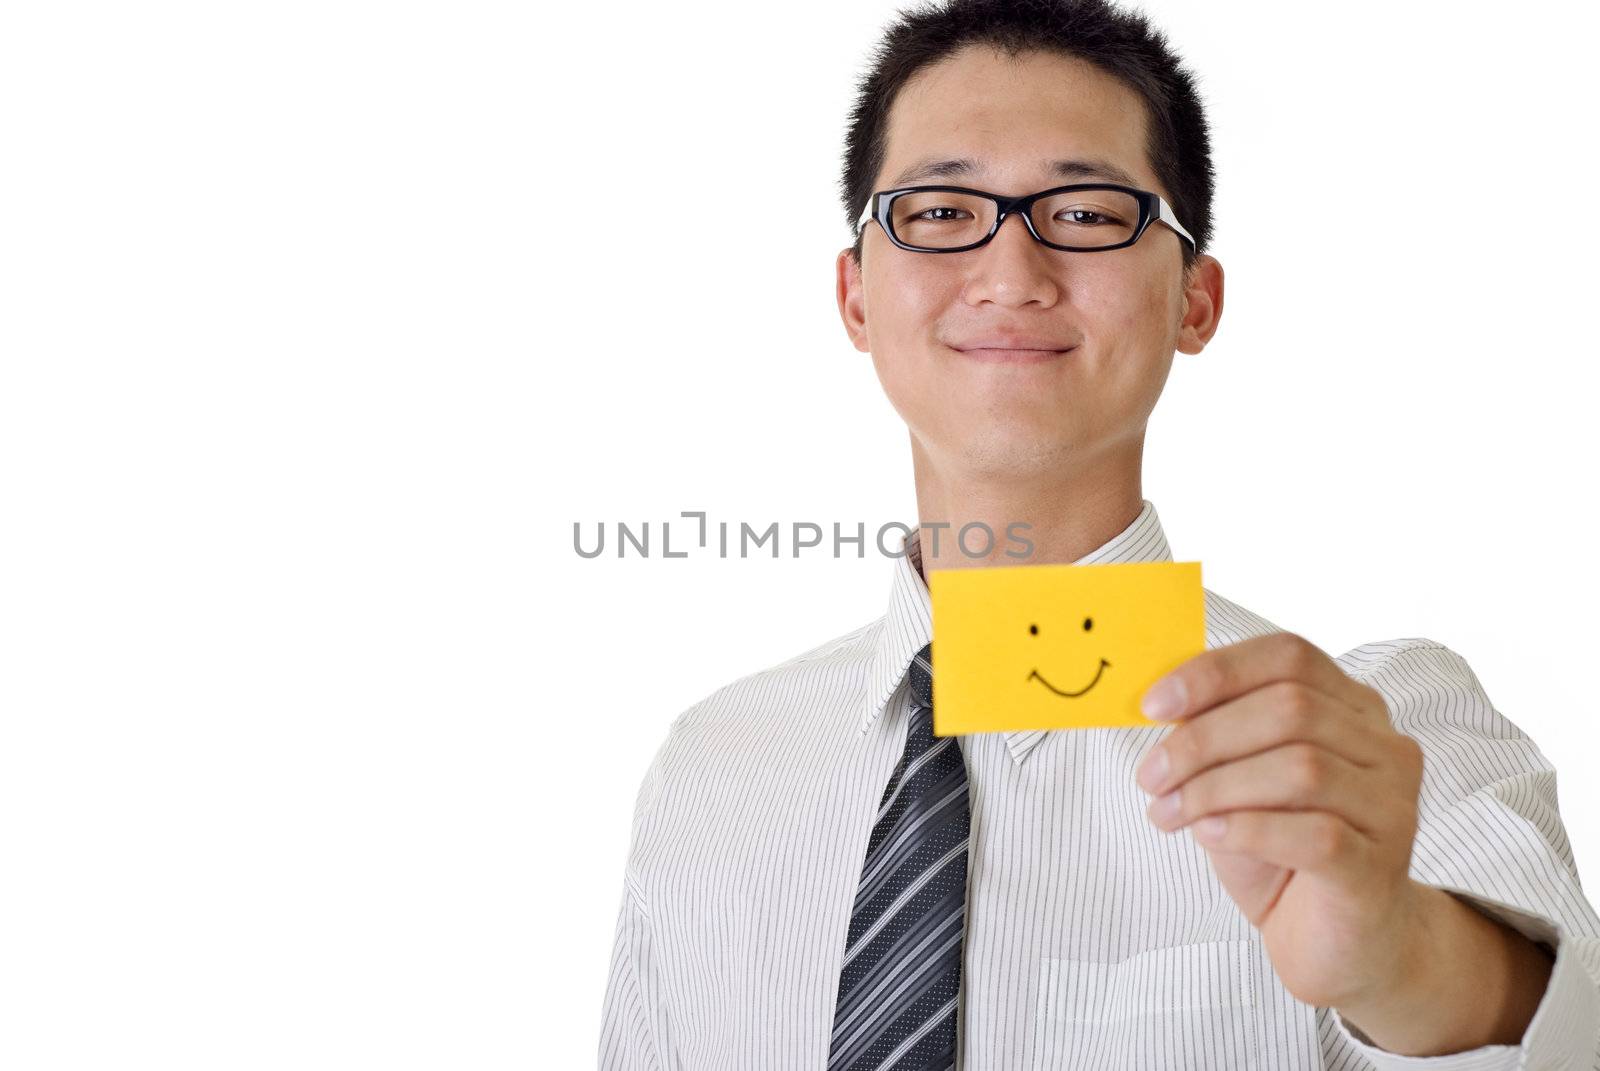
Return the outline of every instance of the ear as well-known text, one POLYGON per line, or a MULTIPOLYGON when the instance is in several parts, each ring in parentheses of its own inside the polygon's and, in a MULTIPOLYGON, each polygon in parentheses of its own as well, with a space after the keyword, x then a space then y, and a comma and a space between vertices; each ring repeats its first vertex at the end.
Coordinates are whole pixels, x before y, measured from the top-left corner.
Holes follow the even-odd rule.
POLYGON ((1202 254, 1196 261, 1185 283, 1185 311, 1181 322, 1176 348, 1183 353, 1199 354, 1216 331, 1223 308, 1224 274, 1220 262, 1210 255, 1202 254))
POLYGON ((836 259, 836 294, 840 315, 850 340, 857 350, 865 353, 870 351, 867 334, 865 296, 860 266, 855 259, 852 248, 848 247, 841 251, 836 259))

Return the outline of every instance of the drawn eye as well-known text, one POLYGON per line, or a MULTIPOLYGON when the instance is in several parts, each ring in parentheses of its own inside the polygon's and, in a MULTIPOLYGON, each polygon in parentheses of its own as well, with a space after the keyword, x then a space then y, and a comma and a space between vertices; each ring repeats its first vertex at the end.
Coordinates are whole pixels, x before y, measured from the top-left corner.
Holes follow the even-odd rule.
POLYGON ((1029 629, 1031 635, 1037 635, 1038 629, 1037 624, 1030 624, 1029 629))
POLYGON ((1084 622, 1084 628, 1086 632, 1092 629, 1092 618, 1086 618, 1084 622))

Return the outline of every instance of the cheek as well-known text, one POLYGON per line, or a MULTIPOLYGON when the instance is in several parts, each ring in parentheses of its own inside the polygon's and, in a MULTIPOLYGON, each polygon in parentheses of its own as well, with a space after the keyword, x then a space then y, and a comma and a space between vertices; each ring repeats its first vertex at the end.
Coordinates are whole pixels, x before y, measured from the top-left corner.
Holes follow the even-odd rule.
POLYGON ((905 416, 930 404, 923 396, 935 389, 939 375, 935 367, 941 356, 936 334, 947 301, 945 281, 906 269, 896 274, 887 273, 868 281, 865 299, 868 348, 880 380, 892 404, 905 416))
POLYGON ((869 322, 874 315, 879 319, 888 335, 898 342, 904 342, 918 337, 930 338, 941 311, 959 292, 959 283, 952 283, 950 276, 932 270, 933 265, 907 265, 901 270, 889 273, 869 287, 867 300, 869 322))
POLYGON ((1161 282, 1147 277, 1125 277, 1097 293, 1102 296, 1087 313, 1091 318, 1090 330, 1099 336, 1107 353, 1117 355, 1117 364, 1137 377, 1147 365, 1162 358, 1164 349, 1170 351, 1176 337, 1173 322, 1172 298, 1161 282))
POLYGON ((1077 292, 1085 327, 1094 343, 1090 377, 1106 400, 1105 414, 1150 410, 1163 387, 1176 334, 1168 321, 1171 299, 1160 282, 1132 272, 1096 279, 1094 287, 1082 286, 1077 292))
POLYGON ((1155 309, 1164 308, 1166 303, 1147 273, 1128 270, 1111 270, 1085 279, 1078 291, 1085 306, 1095 318, 1096 326, 1106 331, 1112 339, 1143 333, 1153 321, 1155 309))

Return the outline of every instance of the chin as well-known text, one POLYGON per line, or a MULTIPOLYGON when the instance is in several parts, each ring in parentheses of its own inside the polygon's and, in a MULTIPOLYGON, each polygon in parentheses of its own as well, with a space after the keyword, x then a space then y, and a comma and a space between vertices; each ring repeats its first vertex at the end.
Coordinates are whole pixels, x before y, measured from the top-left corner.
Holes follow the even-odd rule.
POLYGON ((951 444, 949 456, 961 458, 963 467, 973 473, 988 473, 996 476, 1017 475, 1058 469, 1063 461, 1079 451, 1079 446, 1072 440, 1062 436, 1059 421, 1055 426, 1039 429, 1038 434, 1028 434, 1024 428, 1014 424, 1005 426, 974 429, 958 442, 951 444))

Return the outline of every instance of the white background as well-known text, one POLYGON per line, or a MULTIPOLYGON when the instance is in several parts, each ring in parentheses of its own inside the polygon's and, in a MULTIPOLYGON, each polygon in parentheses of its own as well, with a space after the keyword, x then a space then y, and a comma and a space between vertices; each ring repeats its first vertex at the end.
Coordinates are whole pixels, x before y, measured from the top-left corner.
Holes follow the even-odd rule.
MULTIPOLYGON (((572 524, 654 523, 697 508, 728 522, 878 524, 915 517, 905 431, 837 319, 832 257, 849 240, 835 192, 852 85, 892 4, 358 4, 11 4, 0 22, 0 716, 0 1063, 9 1068, 592 1067, 635 791, 673 716, 717 687, 861 625, 884 611, 891 563, 880 557, 579 559, 572 524), (758 187, 789 229, 783 245, 754 241, 737 207, 758 187)), ((1228 290, 1220 332, 1200 357, 1180 355, 1149 432, 1144 483, 1180 560, 1201 560, 1205 585, 1337 654, 1370 640, 1426 635, 1465 655, 1496 704, 1558 765, 1561 809, 1584 877, 1600 881, 1600 789, 1586 773, 1596 742, 1593 516, 1596 392, 1593 5, 1183 3, 1145 6, 1199 75, 1214 126, 1217 238, 1228 290)))

